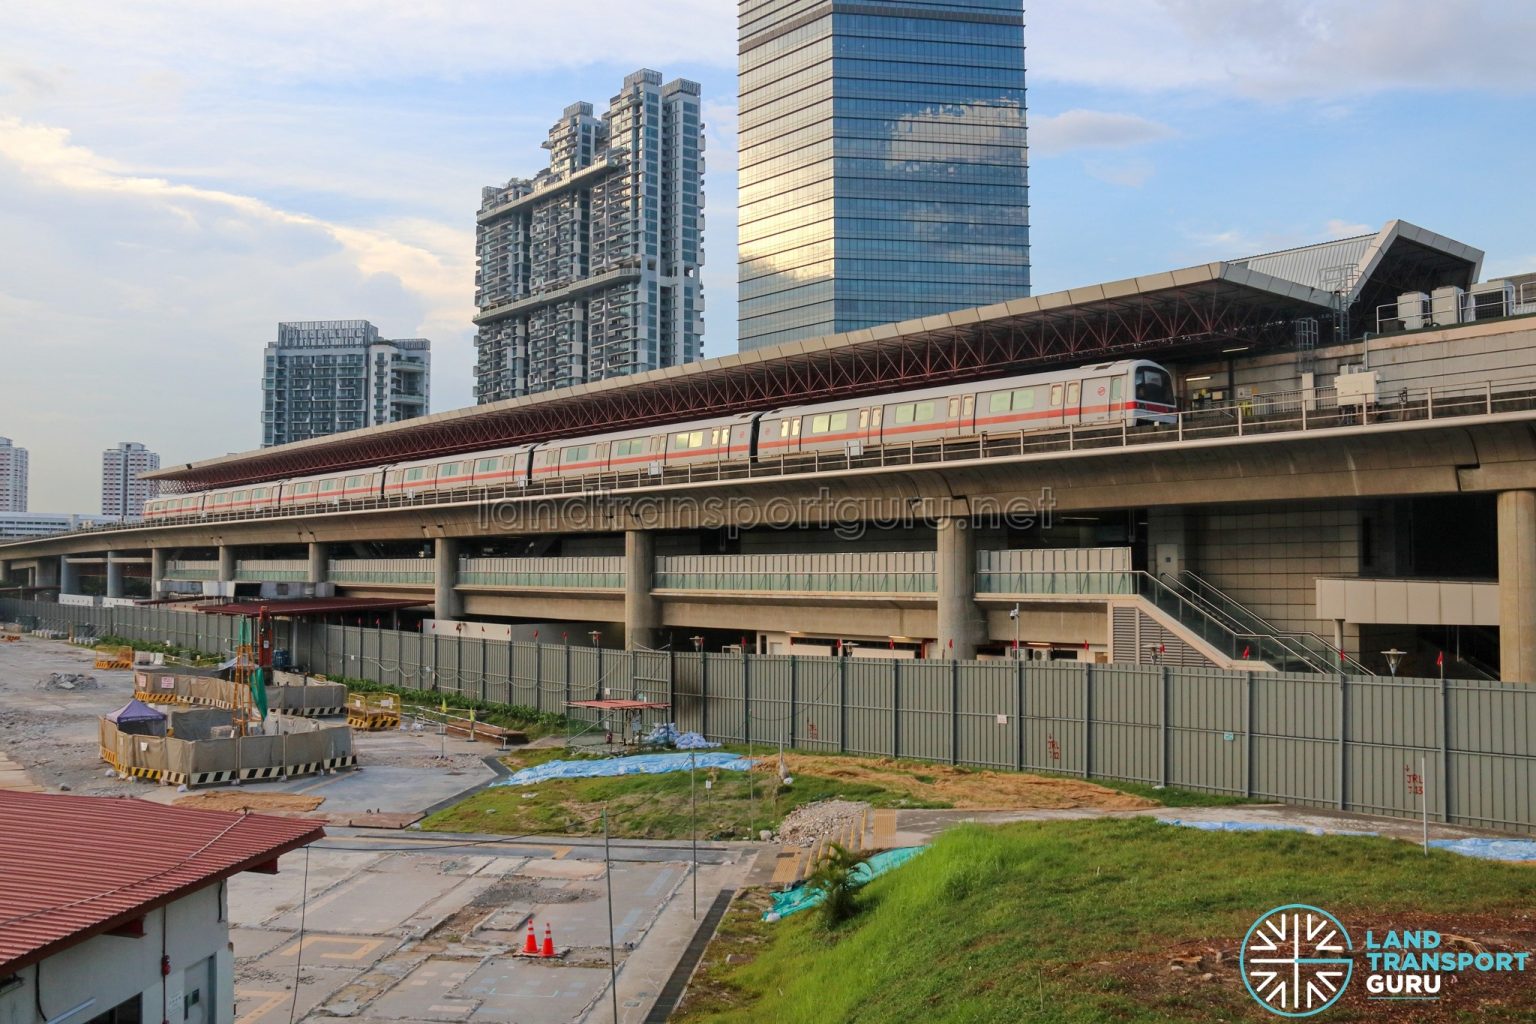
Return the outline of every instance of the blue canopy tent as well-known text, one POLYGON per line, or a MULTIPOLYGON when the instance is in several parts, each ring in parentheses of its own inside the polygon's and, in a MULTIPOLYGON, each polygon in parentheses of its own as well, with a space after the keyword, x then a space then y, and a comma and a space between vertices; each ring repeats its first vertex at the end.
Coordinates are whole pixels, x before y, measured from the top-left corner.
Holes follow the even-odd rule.
POLYGON ((106 716, 106 720, 116 725, 120 732, 134 735, 163 736, 167 735, 167 719, 165 715, 153 707, 136 699, 131 699, 128 703, 116 711, 106 716))

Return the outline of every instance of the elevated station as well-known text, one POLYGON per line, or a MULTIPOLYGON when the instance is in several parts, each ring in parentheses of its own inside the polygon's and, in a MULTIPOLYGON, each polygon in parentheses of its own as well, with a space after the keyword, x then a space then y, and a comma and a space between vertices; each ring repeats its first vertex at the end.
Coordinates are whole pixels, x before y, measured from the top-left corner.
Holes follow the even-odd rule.
POLYGON ((1400 220, 1375 233, 750 352, 311 441, 165 468, 156 475, 171 492, 194 494, 562 439, 1132 359, 1152 360, 1171 371, 1180 412, 1163 424, 1057 422, 1048 428, 807 452, 777 458, 356 498, 322 508, 245 510, 93 530, 0 546, 5 586, 59 589, 62 602, 198 595, 381 598, 422 603, 396 613, 426 629, 601 644, 884 657, 1025 657, 1334 671, 1409 671, 1536 681, 1536 287, 1529 281, 1480 282, 1481 252, 1400 220))

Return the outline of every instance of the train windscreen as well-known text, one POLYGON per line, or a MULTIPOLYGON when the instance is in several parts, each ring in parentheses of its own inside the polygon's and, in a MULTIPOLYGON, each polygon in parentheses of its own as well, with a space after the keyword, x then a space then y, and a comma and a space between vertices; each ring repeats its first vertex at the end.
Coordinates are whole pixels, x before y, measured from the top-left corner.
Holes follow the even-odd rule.
POLYGON ((1170 378, 1166 372, 1157 368, 1141 367, 1136 370, 1135 383, 1135 396, 1137 401, 1170 406, 1175 404, 1170 378))

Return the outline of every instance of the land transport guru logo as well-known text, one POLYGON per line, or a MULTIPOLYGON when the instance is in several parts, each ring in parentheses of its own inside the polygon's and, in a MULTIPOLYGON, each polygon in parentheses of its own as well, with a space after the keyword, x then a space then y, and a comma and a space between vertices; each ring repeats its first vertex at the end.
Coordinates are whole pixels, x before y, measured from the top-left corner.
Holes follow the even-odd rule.
POLYGON ((1358 961, 1363 968, 1368 1000, 1432 1001, 1441 997, 1447 984, 1465 972, 1524 972, 1531 953, 1454 950, 1442 948, 1442 935, 1432 930, 1388 930, 1380 934, 1368 930, 1358 955, 1348 930, 1338 918, 1323 909, 1303 904, 1291 904, 1270 910, 1256 920, 1244 937, 1238 963, 1247 991, 1263 1008, 1281 1017, 1309 1017, 1327 1010, 1341 998, 1354 976, 1358 961))

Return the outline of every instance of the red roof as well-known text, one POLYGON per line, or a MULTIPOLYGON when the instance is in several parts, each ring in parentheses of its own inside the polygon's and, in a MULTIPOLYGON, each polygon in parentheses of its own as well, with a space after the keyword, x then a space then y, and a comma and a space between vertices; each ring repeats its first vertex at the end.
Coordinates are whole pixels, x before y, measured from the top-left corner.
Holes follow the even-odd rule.
POLYGON ((203 613, 233 616, 255 616, 261 608, 266 608, 269 615, 297 617, 337 614, 395 611, 432 604, 432 599, 350 598, 303 598, 286 600, 257 600, 201 606, 192 609, 203 613))
POLYGON ((104 932, 132 923, 149 911, 243 871, 273 865, 279 856, 324 837, 324 829, 313 821, 173 807, 130 798, 106 798, 0 791, 0 974, 22 968, 104 932))

